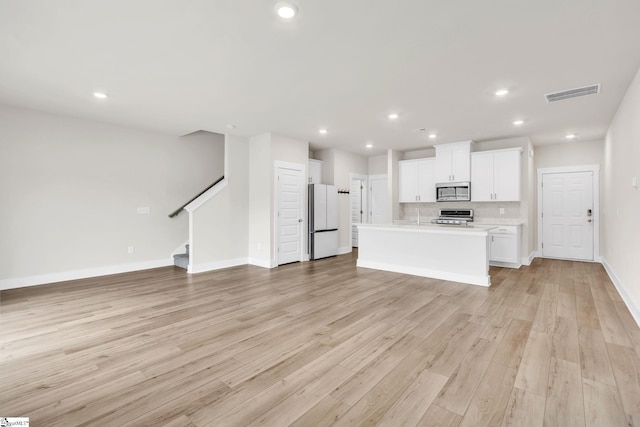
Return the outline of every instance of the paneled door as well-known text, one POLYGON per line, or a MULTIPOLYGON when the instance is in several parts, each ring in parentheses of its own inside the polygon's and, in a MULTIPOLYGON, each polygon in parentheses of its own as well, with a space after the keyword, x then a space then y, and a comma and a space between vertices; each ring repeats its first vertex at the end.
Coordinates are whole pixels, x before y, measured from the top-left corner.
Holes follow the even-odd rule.
POLYGON ((367 217, 366 206, 367 205, 366 190, 367 182, 366 178, 358 177, 352 177, 351 181, 350 190, 351 217, 352 229, 352 247, 358 247, 358 230, 356 224, 365 223, 367 222, 366 217, 367 217))
POLYGON ((277 167, 278 179, 278 190, 277 194, 278 200, 277 223, 278 242, 277 243, 277 261, 278 265, 299 261, 301 260, 302 237, 303 199, 304 196, 303 185, 304 180, 303 171, 281 167, 277 167))
POLYGON ((542 256, 545 257, 589 261, 593 261, 594 247, 594 214, 593 191, 593 172, 547 173, 542 175, 542 256))
POLYGON ((387 175, 373 175, 369 177, 370 194, 369 192, 370 202, 370 222, 376 224, 382 224, 389 223, 391 220, 389 205, 389 201, 387 185, 387 175))

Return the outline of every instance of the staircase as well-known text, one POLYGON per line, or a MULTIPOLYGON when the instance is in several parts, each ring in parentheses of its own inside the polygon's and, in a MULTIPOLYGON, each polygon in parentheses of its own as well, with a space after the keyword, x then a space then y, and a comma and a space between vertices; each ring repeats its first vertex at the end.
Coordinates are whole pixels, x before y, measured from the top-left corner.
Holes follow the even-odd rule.
POLYGON ((188 269, 189 261, 189 244, 187 244, 186 246, 185 244, 186 252, 187 253, 173 255, 174 261, 174 265, 181 268, 186 269, 188 269))

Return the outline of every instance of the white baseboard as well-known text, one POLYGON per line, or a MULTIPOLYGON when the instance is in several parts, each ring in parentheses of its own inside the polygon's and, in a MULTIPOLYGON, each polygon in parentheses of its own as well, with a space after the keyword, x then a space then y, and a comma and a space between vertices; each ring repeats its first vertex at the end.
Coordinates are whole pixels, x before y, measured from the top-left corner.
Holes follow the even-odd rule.
POLYGON ((521 260, 521 264, 526 266, 530 266, 532 262, 537 256, 537 251, 532 251, 529 255, 528 257, 523 257, 521 260))
POLYGON ((197 265, 189 265, 188 272, 190 274, 194 274, 227 268, 236 266, 241 265, 246 265, 248 262, 247 258, 235 258, 237 259, 232 259, 199 264, 197 265))
POLYGON ((259 259, 255 258, 248 258, 247 263, 251 265, 257 266, 265 268, 273 268, 272 263, 270 260, 259 259))
POLYGON ((89 278, 149 269, 173 265, 173 259, 161 259, 156 260, 125 264, 62 272, 0 280, 0 290, 4 290, 25 287, 89 278))
POLYGON ((523 265, 520 263, 511 263, 496 261, 489 261, 489 265, 491 266, 502 267, 507 268, 518 269, 523 265))
POLYGON ((640 310, 635 304, 629 295, 620 281, 615 274, 612 268, 608 263, 604 257, 601 257, 602 263, 606 271, 630 312, 636 322, 640 327, 640 310))
POLYGON ((402 265, 383 263, 358 259, 357 264, 358 267, 375 269, 413 275, 418 276, 438 279, 463 283, 487 287, 490 285, 490 276, 479 276, 453 273, 444 271, 421 268, 422 267, 413 267, 402 265))
POLYGON ((342 247, 338 248, 337 256, 338 255, 340 255, 350 253, 352 252, 352 247, 350 246, 346 247, 342 247))

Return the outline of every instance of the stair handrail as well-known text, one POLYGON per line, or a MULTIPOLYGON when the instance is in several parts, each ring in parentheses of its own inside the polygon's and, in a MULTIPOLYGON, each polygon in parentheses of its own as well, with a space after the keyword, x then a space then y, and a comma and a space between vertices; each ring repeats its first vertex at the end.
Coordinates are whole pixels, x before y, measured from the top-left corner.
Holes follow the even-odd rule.
POLYGON ((191 199, 176 210, 167 216, 170 218, 172 218, 176 216, 187 206, 195 200, 222 181, 225 177, 223 175, 212 184, 207 187, 191 199))

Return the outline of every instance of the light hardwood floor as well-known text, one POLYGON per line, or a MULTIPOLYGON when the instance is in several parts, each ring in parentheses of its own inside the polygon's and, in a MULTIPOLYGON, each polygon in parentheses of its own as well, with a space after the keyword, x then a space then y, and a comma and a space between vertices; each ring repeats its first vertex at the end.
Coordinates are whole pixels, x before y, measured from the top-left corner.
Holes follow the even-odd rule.
POLYGON ((0 416, 29 416, 32 425, 267 426, 379 425, 384 426, 541 426, 605 426, 640 425, 640 331, 600 264, 538 259, 519 270, 491 268, 493 287, 485 288, 354 267, 355 254, 308 263, 293 264, 270 270, 246 266, 192 276, 174 267, 1 292, 0 416))

